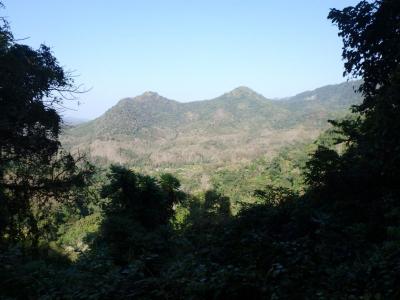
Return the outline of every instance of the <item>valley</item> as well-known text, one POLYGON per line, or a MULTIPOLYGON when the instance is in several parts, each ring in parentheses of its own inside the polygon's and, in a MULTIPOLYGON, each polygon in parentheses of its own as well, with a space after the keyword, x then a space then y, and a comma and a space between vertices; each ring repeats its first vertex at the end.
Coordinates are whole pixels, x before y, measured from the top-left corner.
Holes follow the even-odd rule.
POLYGON ((153 175, 169 171, 181 180, 184 190, 192 192, 213 188, 213 175, 216 171, 237 170, 250 164, 255 160, 263 159, 269 161, 285 147, 312 142, 329 126, 328 120, 342 117, 348 113, 350 106, 361 103, 361 97, 353 91, 360 83, 355 81, 326 86, 283 99, 271 100, 246 87, 239 87, 214 99, 182 103, 168 99, 153 92, 148 92, 136 97, 123 99, 97 119, 67 129, 61 137, 64 147, 73 152, 87 153, 90 160, 98 165, 122 164, 141 172, 153 175))

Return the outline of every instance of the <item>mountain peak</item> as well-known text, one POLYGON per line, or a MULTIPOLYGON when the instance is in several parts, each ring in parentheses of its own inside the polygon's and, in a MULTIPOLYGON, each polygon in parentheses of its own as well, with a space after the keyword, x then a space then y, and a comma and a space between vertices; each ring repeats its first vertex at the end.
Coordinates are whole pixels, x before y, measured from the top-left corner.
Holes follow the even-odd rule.
POLYGON ((160 97, 160 96, 157 92, 149 91, 145 91, 142 95, 138 96, 141 97, 139 96, 146 97, 160 97))
POLYGON ((248 92, 250 92, 254 93, 254 91, 248 87, 246 86, 240 86, 236 88, 232 91, 248 92))
POLYGON ((241 96, 258 95, 258 93, 257 93, 248 87, 244 86, 240 86, 227 93, 226 94, 230 96, 238 97, 241 96))
POLYGON ((157 93, 152 91, 147 91, 142 94, 133 98, 134 100, 139 101, 159 100, 165 99, 165 98, 161 96, 157 93))

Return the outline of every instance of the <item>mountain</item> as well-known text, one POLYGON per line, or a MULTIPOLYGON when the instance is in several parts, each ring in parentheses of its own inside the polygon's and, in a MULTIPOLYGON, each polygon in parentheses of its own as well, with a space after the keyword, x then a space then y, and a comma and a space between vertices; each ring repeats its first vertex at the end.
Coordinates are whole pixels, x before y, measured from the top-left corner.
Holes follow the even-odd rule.
POLYGON ((74 117, 66 116, 61 119, 63 119, 63 123, 67 126, 75 126, 84 123, 88 121, 88 119, 74 117))
POLYGON ((270 100, 246 87, 239 87, 214 99, 181 103, 161 96, 154 92, 146 92, 138 97, 122 99, 113 107, 100 117, 92 121, 69 128, 63 133, 62 140, 65 147, 73 151, 77 150, 89 152, 92 159, 102 163, 116 162, 142 166, 179 168, 183 166, 203 164, 219 165, 247 161, 260 156, 274 153, 283 146, 299 141, 314 139, 328 126, 327 120, 342 116, 347 112, 350 106, 361 101, 360 95, 354 93, 354 87, 358 86, 360 82, 346 82, 341 84, 327 86, 279 100, 270 100))

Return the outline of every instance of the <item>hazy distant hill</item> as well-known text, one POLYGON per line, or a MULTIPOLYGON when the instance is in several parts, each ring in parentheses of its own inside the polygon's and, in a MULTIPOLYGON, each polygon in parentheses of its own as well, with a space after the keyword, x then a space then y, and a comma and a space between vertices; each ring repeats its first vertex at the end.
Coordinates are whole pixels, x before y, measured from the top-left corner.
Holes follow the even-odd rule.
POLYGON ((84 123, 88 121, 88 119, 72 117, 67 116, 62 118, 65 125, 68 126, 75 126, 84 123))
POLYGON ((314 139, 327 125, 327 120, 345 114, 350 106, 361 101, 360 96, 353 91, 358 82, 349 82, 341 84, 326 86, 315 90, 302 93, 295 96, 279 100, 270 100, 246 87, 239 87, 214 99, 184 103, 165 98, 153 92, 147 92, 134 98, 126 98, 121 100, 103 115, 95 120, 76 126, 65 131, 62 140, 65 146, 73 150, 87 151, 93 159, 103 163, 111 162, 128 163, 140 166, 146 165, 150 166, 177 167, 190 164, 211 164, 235 163, 249 160, 264 154, 273 153, 282 146, 299 140, 314 139))

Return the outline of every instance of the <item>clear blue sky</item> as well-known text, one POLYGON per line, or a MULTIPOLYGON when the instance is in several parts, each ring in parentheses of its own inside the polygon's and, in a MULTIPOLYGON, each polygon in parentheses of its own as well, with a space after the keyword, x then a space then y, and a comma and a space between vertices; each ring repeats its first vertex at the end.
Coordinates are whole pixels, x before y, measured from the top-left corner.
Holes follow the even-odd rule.
POLYGON ((7 9, 1 13, 7 17, 16 38, 30 38, 22 42, 36 47, 42 42, 51 47, 60 64, 69 70, 76 70, 77 81, 93 89, 79 98, 82 103, 76 111, 68 111, 67 115, 86 118, 93 118, 101 114, 123 97, 135 96, 148 90, 155 91, 168 98, 180 101, 188 101, 212 98, 241 85, 245 85, 270 98, 288 96, 324 85, 342 81, 343 63, 341 59, 341 41, 337 36, 337 28, 326 19, 330 7, 342 8, 359 2, 348 0, 241 0, 167 0, 119 0, 109 1, 81 0, 57 1, 4 0, 7 9))

